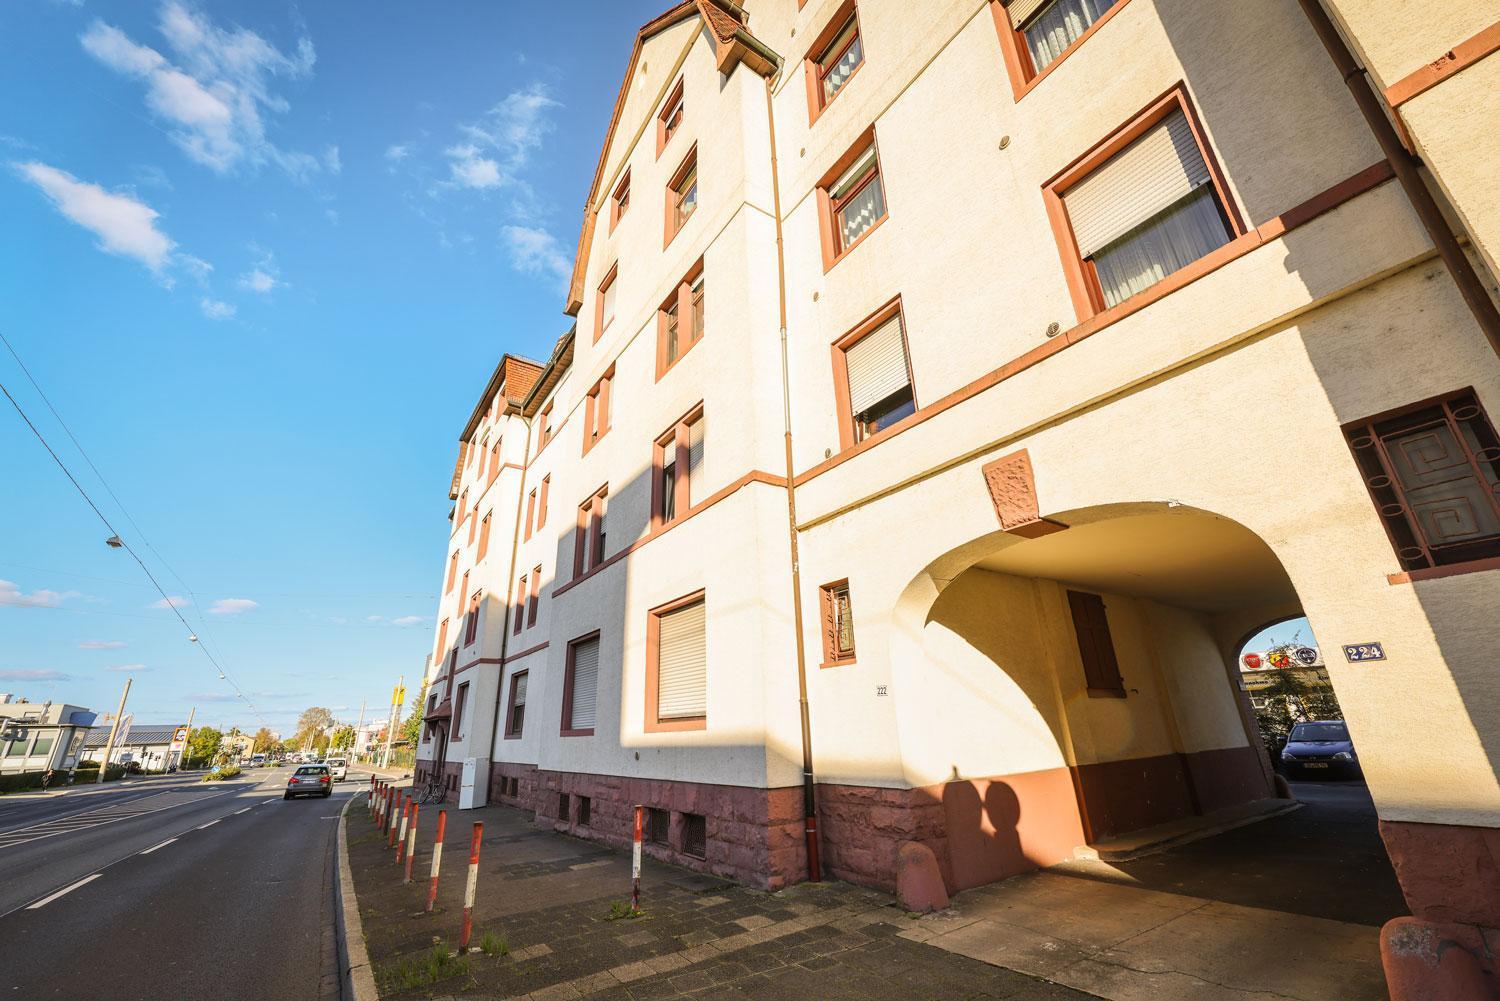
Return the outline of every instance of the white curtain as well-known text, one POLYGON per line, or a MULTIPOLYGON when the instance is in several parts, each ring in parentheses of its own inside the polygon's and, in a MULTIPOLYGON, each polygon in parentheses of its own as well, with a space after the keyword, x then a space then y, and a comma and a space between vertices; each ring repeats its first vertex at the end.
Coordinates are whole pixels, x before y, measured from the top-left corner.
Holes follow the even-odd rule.
POLYGON ((1060 57, 1064 50, 1075 41, 1118 0, 1057 0, 1023 27, 1023 31, 1031 51, 1035 70, 1039 72, 1046 66, 1060 57))
POLYGON ((1194 193, 1099 251, 1092 257, 1107 306, 1112 306, 1152 286, 1167 276, 1229 242, 1229 234, 1218 208, 1213 187, 1202 187, 1194 193))

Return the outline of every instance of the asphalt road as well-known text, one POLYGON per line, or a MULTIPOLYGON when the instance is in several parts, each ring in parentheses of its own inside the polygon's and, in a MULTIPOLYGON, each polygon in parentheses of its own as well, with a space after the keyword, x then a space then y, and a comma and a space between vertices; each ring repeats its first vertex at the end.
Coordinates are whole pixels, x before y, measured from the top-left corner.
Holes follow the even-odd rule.
POLYGON ((0 989, 17 998, 87 998, 124 1001, 211 997, 217 1001, 337 998, 339 993, 333 896, 337 816, 347 798, 365 787, 366 774, 337 785, 333 797, 283 801, 282 793, 290 768, 247 770, 244 779, 218 784, 175 776, 72 792, 64 796, 0 803, 0 989))

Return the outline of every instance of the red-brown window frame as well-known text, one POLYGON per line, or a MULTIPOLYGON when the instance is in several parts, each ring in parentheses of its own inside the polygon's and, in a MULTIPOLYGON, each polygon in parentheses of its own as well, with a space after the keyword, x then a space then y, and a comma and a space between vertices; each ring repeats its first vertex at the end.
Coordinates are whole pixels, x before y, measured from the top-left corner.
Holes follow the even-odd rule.
POLYGON ((879 440, 920 415, 920 406, 912 365, 906 320, 900 295, 883 305, 858 325, 831 345, 835 399, 839 415, 840 451, 861 443, 855 426, 849 387, 846 354, 849 349, 893 316, 899 315, 909 384, 912 393, 914 413, 887 428, 881 429, 863 441, 879 440))
MULTIPOLYGON (((816 122, 829 105, 840 96, 867 62, 869 51, 865 48, 860 64, 851 73, 845 83, 833 97, 825 99, 823 81, 826 76, 822 57, 852 19, 855 24, 855 34, 851 38, 849 46, 857 40, 864 46, 864 38, 859 18, 856 0, 846 0, 834 12, 809 47, 804 58, 804 73, 806 84, 810 125, 816 122)), ((838 58, 847 50, 846 46, 839 51, 838 58)))
MULTIPOLYGON (((572 702, 575 666, 575 652, 578 645, 591 641, 598 641, 601 634, 600 629, 569 640, 566 651, 560 736, 567 737, 582 737, 593 736, 595 732, 594 728, 576 728, 572 726, 572 702)), ((596 715, 597 713, 597 692, 596 694, 596 715)), ((602 662, 602 644, 600 653, 602 662)))
POLYGON ((541 409, 538 415, 539 431, 539 438, 538 451, 545 447, 552 438, 551 419, 554 401, 550 400, 541 409))
POLYGON ((464 646, 472 645, 476 642, 478 635, 478 623, 479 611, 482 598, 482 589, 472 594, 465 617, 465 627, 464 646))
MULTIPOLYGON (((819 586, 820 611, 823 648, 823 661, 820 667, 825 668, 853 665, 856 660, 856 647, 846 652, 839 650, 837 638, 837 606, 835 595, 840 589, 849 592, 849 579, 844 579, 819 586)), ((850 605, 852 614, 852 591, 850 605)))
POLYGON ((513 672, 511 678, 505 715, 503 739, 521 739, 524 729, 524 714, 522 720, 521 728, 511 728, 514 720, 515 700, 519 679, 529 674, 529 669, 513 672))
POLYGON ((546 520, 550 487, 550 473, 541 480, 538 501, 537 516, 535 530, 539 531, 544 527, 546 520))
POLYGON ((1013 25, 1005 0, 990 0, 991 11, 999 38, 1003 56, 1015 100, 1019 101, 1083 45, 1117 13, 1129 4, 1132 0, 1119 0, 1055 59, 1039 72, 1035 69, 1029 47, 1022 32, 1013 25))
POLYGON ((889 218, 889 199, 884 187, 883 173, 875 126, 870 125, 820 179, 816 187, 820 230, 820 239, 825 274, 846 257, 882 225, 889 218), (881 183, 885 212, 849 245, 843 245, 837 218, 837 210, 872 183, 881 183), (874 170, 867 180, 836 202, 830 194, 830 189, 844 173, 872 146, 875 150, 874 170))
POLYGON ((524 574, 518 580, 514 605, 514 619, 512 629, 514 635, 519 635, 524 626, 524 622, 528 589, 528 575, 524 574))
POLYGON ((488 484, 492 484, 498 476, 500 469, 500 451, 501 441, 497 439, 491 450, 489 467, 488 484))
POLYGON ((476 540, 478 517, 477 515, 478 505, 477 499, 469 513, 469 530, 467 544, 472 546, 476 540))
POLYGON ((659 158, 671 140, 681 129, 685 115, 685 102, 684 89, 685 79, 680 77, 664 102, 656 120, 656 156, 659 158), (668 125, 674 109, 678 111, 678 120, 676 125, 668 125))
POLYGON ((689 150, 666 186, 664 248, 668 246, 696 213, 698 203, 701 202, 701 189, 696 198, 693 211, 678 222, 676 210, 679 187, 684 186, 690 173, 696 174, 697 166, 697 144, 695 143, 689 150))
POLYGON ((442 619, 439 627, 435 659, 441 660, 446 652, 446 639, 450 620, 447 618, 442 619))
POLYGON ((456 580, 459 551, 455 549, 451 555, 445 588, 445 594, 452 592, 456 580))
POLYGON ((525 523, 523 537, 523 541, 529 541, 533 533, 533 518, 535 505, 537 498, 537 492, 535 488, 528 494, 525 523))
MULTIPOLYGON (((699 278, 704 276, 704 258, 699 258, 658 309, 656 360, 656 381, 660 381, 703 337, 703 331, 698 329, 693 304, 693 287, 699 278), (677 357, 669 361, 667 357, 667 337, 669 326, 669 311, 675 304, 677 308, 678 338, 679 347, 677 357)), ((706 328, 706 278, 704 286, 706 328)))
POLYGON ((463 735, 462 726, 464 719, 464 710, 470 686, 466 680, 458 686, 455 695, 453 709, 453 740, 461 739, 463 735))
POLYGON ((608 489, 607 484, 595 492, 579 506, 575 531, 574 558, 574 579, 597 568, 603 561, 605 534, 601 529, 607 514, 607 501, 608 489))
MULTIPOLYGON (((1158 285, 1171 281, 1180 284, 1185 273, 1201 274, 1213 270, 1222 260, 1241 251, 1234 242, 1247 234, 1245 224, 1184 84, 1179 82, 1042 185, 1047 213, 1056 238, 1067 284, 1079 323, 1107 309, 1121 308, 1129 299, 1107 308, 1093 263, 1082 257, 1064 203, 1064 194, 1154 126, 1178 110, 1183 113, 1210 174, 1219 207, 1231 231, 1226 244, 1162 279, 1158 285)), ((1130 298, 1153 294, 1148 288, 1130 298)))
POLYGON ((582 454, 587 454, 610 430, 611 393, 615 370, 612 365, 600 378, 589 391, 585 400, 585 407, 582 454))
POLYGON ((476 553, 476 562, 485 558, 488 550, 493 512, 493 508, 482 520, 479 534, 478 547, 476 553))
POLYGON ((653 448, 651 492, 651 531, 656 531, 685 517, 694 502, 700 503, 707 498, 692 498, 689 480, 688 460, 692 425, 704 419, 704 407, 701 401, 655 440, 653 448), (674 517, 669 520, 664 517, 665 493, 662 488, 667 448, 673 449, 674 491, 674 517))
POLYGON ((607 273, 597 288, 595 308, 595 322, 592 342, 597 343, 613 320, 613 314, 606 320, 604 316, 604 301, 607 290, 614 285, 618 275, 619 266, 617 261, 607 273))
MULTIPOLYGON (((1387 576, 1389 584, 1402 584, 1500 568, 1500 553, 1445 563, 1437 563, 1431 554, 1432 544, 1412 515, 1400 479, 1394 474, 1388 453, 1375 430, 1376 426, 1428 409, 1440 408, 1451 431, 1460 420, 1481 422, 1493 436, 1497 430, 1475 388, 1466 387, 1351 422, 1342 427, 1358 472, 1375 508, 1402 570, 1387 576), (1367 435, 1371 438, 1372 456, 1379 468, 1378 476, 1384 483, 1372 483, 1361 460, 1359 441, 1367 435), (1418 555, 1402 556, 1405 546, 1391 523, 1398 518, 1403 521, 1418 555), (1462 398, 1473 398, 1476 414, 1472 417, 1460 417, 1454 406, 1462 398), (1410 566, 1418 560, 1424 561, 1427 566, 1410 566), (1383 499, 1376 491, 1385 491, 1389 495, 1383 499)), ((1498 461, 1490 458, 1481 459, 1463 435, 1459 433, 1454 436, 1464 452, 1467 463, 1473 468, 1483 461, 1498 461)), ((1490 543, 1498 549, 1500 544, 1490 543)))
POLYGON ((530 591, 527 601, 527 628, 532 627, 536 625, 539 607, 539 599, 540 583, 542 575, 542 566, 538 565, 533 568, 531 575, 531 584, 530 591))
POLYGON ((630 196, 631 178, 631 170, 627 167, 620 181, 615 188, 611 196, 609 230, 611 233, 619 221, 628 212, 630 196))
MULTIPOLYGON (((706 730, 708 716, 663 720, 659 716, 659 678, 660 620, 662 616, 706 600, 706 589, 699 590, 650 609, 648 613, 644 729, 646 733, 695 731, 706 730)), ((705 630, 708 618, 705 614, 705 630)))

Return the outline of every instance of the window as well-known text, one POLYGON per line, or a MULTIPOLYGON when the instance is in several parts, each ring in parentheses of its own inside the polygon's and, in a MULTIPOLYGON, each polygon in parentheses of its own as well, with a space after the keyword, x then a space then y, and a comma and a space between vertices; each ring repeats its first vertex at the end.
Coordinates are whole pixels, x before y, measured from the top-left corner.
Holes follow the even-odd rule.
POLYGON ((444 618, 440 624, 438 634, 436 659, 440 660, 446 652, 446 641, 449 624, 449 618, 444 618))
POLYGON ((470 684, 466 682, 459 685, 453 711, 453 729, 454 739, 460 739, 463 735, 462 725, 470 684))
POLYGON ((598 632, 573 641, 568 646, 564 684, 563 712, 560 730, 563 736, 584 736, 593 734, 596 721, 597 683, 600 647, 598 632))
POLYGON ((1500 439, 1472 389, 1465 390, 1344 426, 1344 433, 1402 567, 1416 577, 1441 575, 1421 572, 1500 558, 1500 439))
POLYGON ((558 793, 558 817, 566 824, 570 818, 570 797, 568 793, 558 793))
POLYGON ((492 484, 498 476, 500 469, 500 442, 498 439, 491 450, 490 458, 488 482, 492 484))
POLYGON ((698 198, 698 186, 696 164, 696 146, 689 153, 668 184, 666 207, 667 214, 665 242, 669 244, 686 223, 696 209, 698 198))
POLYGON ((657 122, 657 156, 659 157, 682 124, 684 112, 684 81, 680 78, 664 103, 657 122))
POLYGON ((1080 319, 1123 302, 1227 244, 1243 231, 1240 222, 1227 197, 1179 86, 1046 188, 1049 204, 1061 206, 1053 214, 1080 319))
POLYGON ((858 15, 853 0, 849 0, 838 9, 810 48, 806 67, 810 121, 815 121, 826 107, 843 88, 864 62, 863 42, 859 28, 858 15))
POLYGON ((695 858, 706 859, 706 819, 703 815, 693 814, 683 814, 683 854, 695 858))
POLYGON ((487 435, 484 441, 480 444, 479 465, 475 472, 476 479, 482 478, 485 468, 485 456, 489 447, 487 435))
POLYGON ((841 447, 849 447, 915 413, 916 407, 900 301, 895 300, 834 345, 836 391, 844 411, 840 425, 841 447))
POLYGON ((590 826, 591 816, 591 797, 578 795, 577 820, 578 827, 586 827, 590 826))
POLYGON ((464 521, 468 514, 468 499, 469 491, 466 487, 460 497, 457 512, 458 521, 455 527, 455 532, 462 529, 464 521))
POLYGON ((670 846, 670 812, 660 808, 648 808, 646 812, 646 829, 645 834, 646 840, 653 844, 666 847, 670 846))
POLYGON ((518 635, 523 628, 528 594, 528 575, 522 575, 519 579, 516 591, 514 610, 513 635, 518 635))
POLYGON ((653 528, 670 523, 687 511, 693 504, 702 502, 707 496, 703 486, 706 424, 701 404, 656 441, 653 462, 653 528))
POLYGON ((475 441, 472 440, 467 443, 465 448, 466 458, 466 466, 472 466, 475 453, 477 450, 475 441))
POLYGON ((702 339, 704 333, 706 293, 703 263, 701 258, 661 305, 658 312, 657 381, 661 378, 683 355, 702 339))
POLYGON ((820 589, 820 610, 821 614, 824 657, 823 667, 853 663, 855 658, 854 630, 848 580, 822 585, 820 589))
POLYGON ((467 543, 472 546, 476 540, 476 533, 478 521, 477 510, 477 500, 474 506, 469 513, 469 533, 467 543))
POLYGON ((583 454, 585 454, 606 434, 610 427, 610 393, 614 372, 612 368, 606 372, 589 392, 585 402, 583 454))
POLYGON ((472 645, 477 638, 478 616, 483 591, 475 591, 471 598, 466 616, 465 637, 464 641, 465 645, 472 645))
POLYGON ((613 194, 610 219, 610 231, 628 211, 630 200, 630 171, 628 167, 613 194))
POLYGON ((486 515, 481 523, 476 560, 482 560, 486 556, 489 542, 491 525, 493 514, 493 510, 486 515))
POLYGON ((578 577, 597 567, 603 562, 605 542, 605 523, 607 486, 580 505, 575 533, 574 560, 574 576, 578 577))
POLYGON ((528 495, 527 505, 527 509, 523 541, 529 540, 533 533, 533 520, 537 498, 537 492, 534 488, 528 495))
POLYGON ((702 591, 650 611, 648 620, 647 704, 645 728, 647 732, 700 729, 706 726, 707 695, 706 686, 706 605, 702 591))
POLYGON ((1017 60, 1023 80, 1031 80, 1070 51, 1097 24, 1104 20, 1112 8, 1122 4, 1122 0, 1009 0, 1005 5, 1008 25, 1002 25, 1002 36, 1008 30, 1010 35, 1007 57, 1017 60))
POLYGON ((542 409, 538 416, 539 433, 538 452, 552 439, 552 431, 551 418, 554 401, 549 401, 542 409))
POLYGON ((548 499, 550 488, 550 474, 542 479, 538 501, 536 529, 540 530, 544 525, 546 520, 548 499))
POLYGON ((835 264, 887 217, 887 208, 874 133, 872 128, 834 166, 819 183, 818 198, 825 271, 835 264))
POLYGON ((1119 669, 1103 599, 1096 594, 1068 590, 1067 595, 1089 696, 1125 698, 1126 694, 1119 669))
POLYGON ((449 593, 452 591, 456 577, 459 552, 456 550, 451 554, 445 588, 445 593, 449 593))
POLYGON ((615 309, 616 280, 618 269, 618 262, 608 272, 599 287, 593 340, 597 342, 614 319, 615 309))
MULTIPOLYGON (((437 696, 434 692, 428 699, 426 712, 426 716, 430 717, 435 711, 437 703, 437 696)), ((422 739, 422 743, 429 743, 431 739, 431 735, 432 729, 431 725, 424 723, 422 730, 423 734, 422 739)))
POLYGON ((523 731, 524 716, 527 693, 527 682, 528 672, 522 671, 512 675, 509 699, 506 715, 505 738, 519 738, 523 731))
POLYGON ((530 593, 528 598, 527 617, 527 627, 536 625, 539 604, 539 593, 542 568, 539 564, 532 570, 530 593))

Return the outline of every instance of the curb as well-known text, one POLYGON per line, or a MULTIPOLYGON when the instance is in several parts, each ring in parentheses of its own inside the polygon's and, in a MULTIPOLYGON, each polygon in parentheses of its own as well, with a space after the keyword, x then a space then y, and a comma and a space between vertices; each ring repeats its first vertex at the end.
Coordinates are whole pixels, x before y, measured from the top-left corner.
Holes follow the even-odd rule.
POLYGON ((352 872, 345 849, 347 813, 359 795, 348 798, 340 814, 336 838, 336 851, 338 858, 338 879, 336 884, 335 909, 337 921, 338 955, 341 974, 340 988, 343 1001, 378 1001, 379 996, 368 954, 356 897, 352 872))

